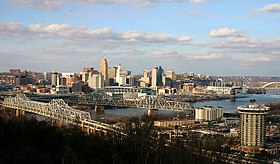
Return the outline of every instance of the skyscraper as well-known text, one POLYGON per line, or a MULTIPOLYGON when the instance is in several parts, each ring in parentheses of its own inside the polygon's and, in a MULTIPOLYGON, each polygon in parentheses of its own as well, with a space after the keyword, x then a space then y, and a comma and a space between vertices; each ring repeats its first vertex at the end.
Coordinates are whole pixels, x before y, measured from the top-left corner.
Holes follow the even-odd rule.
POLYGON ((56 72, 52 72, 51 79, 51 83, 53 86, 57 86, 58 80, 59 76, 58 78, 58 73, 56 72))
POLYGON ((104 76, 101 74, 94 74, 90 73, 88 79, 88 86, 91 88, 103 88, 104 86, 104 76))
POLYGON ((170 70, 166 72, 167 77, 168 77, 172 80, 176 80, 176 75, 174 71, 170 70))
POLYGON ((108 63, 106 58, 104 57, 101 61, 100 69, 102 76, 103 74, 105 86, 109 86, 109 82, 108 69, 108 63))
POLYGON ((127 72, 123 70, 122 66, 120 64, 117 68, 116 73, 116 82, 117 82, 119 86, 124 86, 126 84, 126 80, 127 72))
POLYGON ((241 135, 241 146, 244 151, 253 152, 258 152, 260 148, 264 146, 265 136, 265 117, 268 112, 269 108, 263 105, 253 104, 252 105, 244 106, 239 106, 238 109, 238 113, 240 113, 241 120, 240 133, 241 131, 240 137, 241 135))
POLYGON ((159 66, 153 69, 152 70, 152 86, 154 87, 158 86, 162 86, 163 85, 162 82, 162 76, 164 71, 161 66, 159 66))

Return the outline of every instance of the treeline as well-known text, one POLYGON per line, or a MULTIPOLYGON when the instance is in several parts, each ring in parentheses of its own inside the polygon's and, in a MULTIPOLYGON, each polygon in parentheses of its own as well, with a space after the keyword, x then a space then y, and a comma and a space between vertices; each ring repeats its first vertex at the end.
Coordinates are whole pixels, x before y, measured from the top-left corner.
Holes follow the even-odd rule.
POLYGON ((280 110, 280 102, 274 102, 270 103, 264 104, 269 107, 270 107, 271 112, 273 110, 280 110))
POLYGON ((183 163, 219 163, 218 161, 207 158, 201 154, 201 150, 207 148, 214 150, 218 150, 222 142, 222 138, 209 138, 203 141, 191 134, 182 139, 175 140, 174 142, 168 142, 163 138, 158 139, 153 129, 152 122, 135 119, 131 120, 124 124, 124 131, 128 136, 111 133, 103 134, 86 134, 76 127, 69 128, 60 128, 54 127, 46 122, 40 122, 34 119, 29 120, 23 119, 5 119, 0 116, 0 163, 38 163, 42 164, 59 163, 67 164, 90 163, 97 164, 102 163, 125 164, 141 164, 154 163, 158 164, 183 163))

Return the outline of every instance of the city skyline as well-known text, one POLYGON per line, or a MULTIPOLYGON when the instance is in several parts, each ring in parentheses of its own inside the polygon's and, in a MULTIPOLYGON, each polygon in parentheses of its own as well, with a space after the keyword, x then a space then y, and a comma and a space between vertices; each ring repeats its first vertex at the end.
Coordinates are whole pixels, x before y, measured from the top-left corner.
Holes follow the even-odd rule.
POLYGON ((280 76, 279 66, 280 54, 280 3, 274 0, 264 1, 257 1, 249 0, 245 3, 240 0, 234 2, 211 0, 146 0, 142 1, 136 0, 127 1, 121 0, 73 0, 69 1, 63 0, 4 0, 0 8, 0 71, 7 71, 11 68, 18 68, 46 72, 50 71, 69 72, 79 72, 84 67, 100 68, 100 61, 105 54, 109 66, 117 66, 120 62, 126 69, 130 70, 135 74, 142 74, 143 70, 153 68, 160 65, 166 70, 173 70, 177 73, 190 72, 213 75, 241 75, 280 76))

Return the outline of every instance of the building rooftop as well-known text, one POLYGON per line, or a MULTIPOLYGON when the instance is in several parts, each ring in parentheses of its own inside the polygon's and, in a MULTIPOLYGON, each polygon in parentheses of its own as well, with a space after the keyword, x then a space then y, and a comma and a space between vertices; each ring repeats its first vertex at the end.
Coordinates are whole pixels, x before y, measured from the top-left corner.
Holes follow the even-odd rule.
POLYGON ((267 113, 270 108, 265 106, 266 105, 253 104, 249 104, 251 105, 242 106, 238 106, 238 111, 239 113, 248 112, 259 112, 264 114, 268 114, 267 113))

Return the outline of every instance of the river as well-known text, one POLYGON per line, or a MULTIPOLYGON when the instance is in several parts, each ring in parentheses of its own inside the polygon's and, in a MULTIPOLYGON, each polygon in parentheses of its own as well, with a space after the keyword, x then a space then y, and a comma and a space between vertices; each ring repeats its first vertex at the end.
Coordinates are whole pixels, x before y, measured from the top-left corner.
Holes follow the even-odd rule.
MULTIPOLYGON (((236 101, 225 100, 215 101, 206 101, 193 103, 191 104, 195 107, 201 107, 206 105, 215 107, 217 106, 221 106, 224 108, 224 112, 227 113, 233 113, 237 111, 237 107, 240 106, 250 104, 250 99, 255 99, 257 104, 262 104, 274 102, 280 102, 280 95, 262 94, 264 95, 249 94, 245 97, 241 98, 237 98, 236 101)), ((105 109, 104 113, 98 113, 100 114, 93 112, 92 114, 93 118, 97 120, 120 120, 126 117, 139 117, 143 115, 148 113, 148 109, 132 108, 118 108, 114 109, 105 109)), ((166 115, 175 116, 179 114, 188 114, 187 112, 177 111, 159 110, 158 113, 160 115, 166 115)))
POLYGON ((272 95, 268 94, 256 95, 252 94, 250 95, 246 95, 246 97, 242 98, 237 98, 236 101, 225 100, 217 101, 210 101, 198 102, 191 104, 195 107, 201 107, 207 105, 207 106, 209 105, 214 107, 218 106, 222 106, 224 108, 224 112, 230 113, 235 112, 237 111, 237 107, 239 106, 246 105, 250 104, 250 100, 253 99, 255 99, 257 104, 262 104, 274 102, 280 102, 280 95, 272 95))

